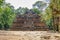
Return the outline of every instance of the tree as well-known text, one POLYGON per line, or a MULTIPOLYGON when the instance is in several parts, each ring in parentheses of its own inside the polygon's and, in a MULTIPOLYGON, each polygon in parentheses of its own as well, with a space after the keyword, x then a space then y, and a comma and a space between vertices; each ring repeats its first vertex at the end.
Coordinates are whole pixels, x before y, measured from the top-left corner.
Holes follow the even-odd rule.
POLYGON ((46 12, 45 16, 45 20, 46 24, 49 26, 50 29, 54 28, 52 26, 52 10, 48 7, 50 6, 48 6, 45 12, 46 12))
POLYGON ((60 17, 60 0, 51 0, 50 7, 52 11, 52 17, 53 21, 52 24, 53 22, 53 27, 54 31, 60 31, 60 19, 59 21, 60 17))
POLYGON ((6 0, 0 0, 0 5, 2 5, 5 1, 6 0))
POLYGON ((11 27, 12 24, 15 17, 15 10, 11 5, 4 2, 1 2, 4 0, 0 0, 1 5, 0 6, 0 29, 5 29, 6 30, 11 27), (5 4, 4 5, 4 3, 5 3, 5 4))
POLYGON ((0 29, 2 29, 2 23, 1 20, 2 22, 1 18, 2 13, 3 15, 3 10, 2 6, 5 0, 0 0, 0 29))
POLYGON ((47 5, 45 2, 41 1, 37 1, 34 5, 33 3, 33 8, 37 8, 41 11, 43 11, 43 10, 47 5))
POLYGON ((13 8, 10 6, 6 5, 6 7, 4 7, 4 12, 3 10, 4 13, 2 15, 2 21, 5 29, 10 27, 11 26, 13 21, 15 17, 15 13, 13 8))
POLYGON ((39 14, 41 14, 41 11, 36 8, 32 8, 34 9, 31 9, 34 13, 39 14))
POLYGON ((16 11, 16 13, 22 15, 20 14, 25 14, 27 10, 30 10, 27 8, 23 8, 19 7, 16 11))

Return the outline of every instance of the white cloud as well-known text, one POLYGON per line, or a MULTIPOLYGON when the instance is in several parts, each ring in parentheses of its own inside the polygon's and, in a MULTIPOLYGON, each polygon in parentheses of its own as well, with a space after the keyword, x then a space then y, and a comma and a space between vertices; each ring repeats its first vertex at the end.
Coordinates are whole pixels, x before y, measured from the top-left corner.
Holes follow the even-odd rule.
POLYGON ((32 4, 33 4, 37 1, 44 1, 42 0, 6 0, 7 3, 11 3, 11 6, 12 4, 15 8, 16 9, 19 7, 26 7, 30 9, 32 8, 32 4))

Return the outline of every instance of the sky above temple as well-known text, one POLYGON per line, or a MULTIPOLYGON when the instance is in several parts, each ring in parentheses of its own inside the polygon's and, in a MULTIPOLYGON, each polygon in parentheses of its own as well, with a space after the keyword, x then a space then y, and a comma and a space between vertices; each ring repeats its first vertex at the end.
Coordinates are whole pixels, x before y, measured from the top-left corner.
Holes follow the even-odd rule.
POLYGON ((46 0, 6 0, 7 3, 11 3, 11 5, 13 5, 15 9, 19 8, 20 7, 26 7, 30 9, 31 9, 33 4, 37 1, 43 1, 48 3, 50 1, 46 0))

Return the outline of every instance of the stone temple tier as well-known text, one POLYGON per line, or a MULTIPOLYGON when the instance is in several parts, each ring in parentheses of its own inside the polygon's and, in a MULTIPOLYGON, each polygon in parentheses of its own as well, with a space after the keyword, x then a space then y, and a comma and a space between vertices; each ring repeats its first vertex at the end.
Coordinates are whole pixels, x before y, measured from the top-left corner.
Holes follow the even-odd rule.
POLYGON ((22 14, 17 14, 16 19, 15 19, 11 28, 11 30, 18 31, 44 31, 49 30, 45 23, 41 21, 41 16, 40 16, 35 13, 31 11, 27 11, 25 14, 21 15, 22 14))

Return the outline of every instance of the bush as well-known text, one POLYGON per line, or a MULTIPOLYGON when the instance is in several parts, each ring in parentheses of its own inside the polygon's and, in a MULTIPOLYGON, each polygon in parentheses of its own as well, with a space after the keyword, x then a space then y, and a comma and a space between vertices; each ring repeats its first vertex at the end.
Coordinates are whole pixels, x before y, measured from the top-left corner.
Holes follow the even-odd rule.
POLYGON ((2 25, 0 23, 0 30, 2 30, 2 25))
POLYGON ((4 30, 8 30, 10 28, 8 24, 5 24, 4 26, 4 30))

